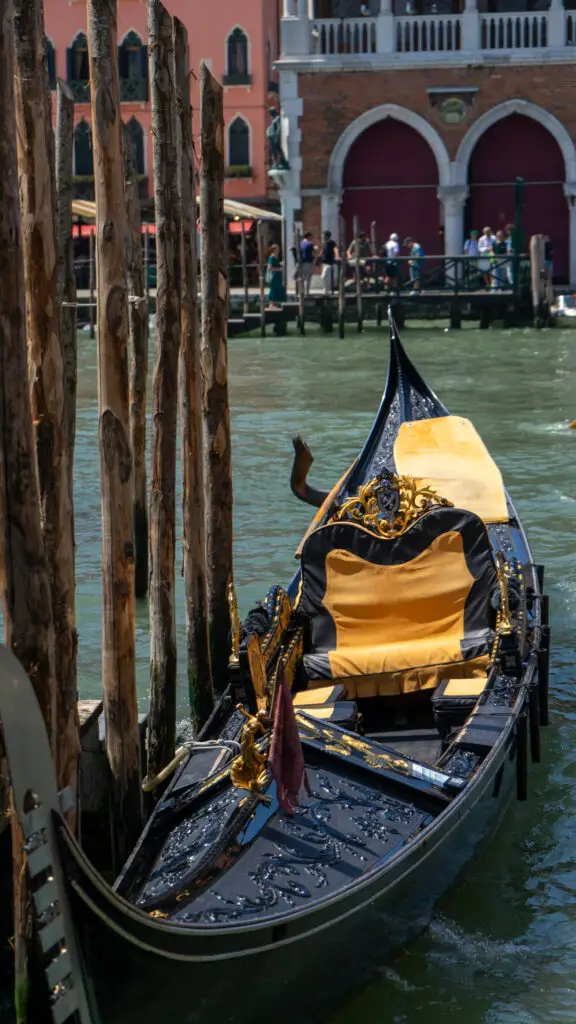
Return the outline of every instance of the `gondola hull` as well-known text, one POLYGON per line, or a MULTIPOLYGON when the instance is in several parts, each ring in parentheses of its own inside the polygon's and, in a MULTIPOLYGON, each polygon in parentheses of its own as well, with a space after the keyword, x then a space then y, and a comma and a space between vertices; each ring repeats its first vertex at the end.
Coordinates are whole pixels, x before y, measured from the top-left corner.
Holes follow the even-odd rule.
POLYGON ((436 903, 494 831, 516 789, 515 734, 511 727, 476 785, 471 786, 441 817, 433 834, 426 833, 426 840, 380 874, 365 891, 356 891, 349 900, 308 918, 300 934, 287 941, 279 924, 252 935, 244 928, 212 935, 209 942, 181 928, 180 933, 127 908, 86 866, 70 838, 62 844, 70 901, 93 1004, 94 1019, 101 1024, 157 1024, 160 1018, 176 1022, 227 1021, 239 1024, 253 1019, 255 1011, 273 1014, 276 1020, 315 1024, 328 1016, 389 958, 425 929, 430 920, 436 903))
POLYGON ((320 507, 300 549, 301 566, 285 593, 279 586, 245 621, 243 647, 235 649, 226 690, 194 750, 190 750, 157 806, 114 888, 103 880, 64 825, 46 733, 29 683, 14 658, 0 649, 0 706, 18 809, 30 793, 39 794, 39 806, 19 818, 32 853, 28 865, 38 901, 38 930, 49 956, 44 967, 51 995, 44 1020, 64 1024, 69 1006, 78 1011, 81 1024, 184 1024, 219 1021, 240 1024, 264 1013, 278 1021, 316 1024, 326 1019, 392 955, 425 929, 439 900, 494 831, 512 798, 526 796, 528 720, 534 760, 539 752, 537 729, 547 714, 548 630, 541 581, 522 527, 496 468, 468 421, 450 415, 412 366, 391 323, 391 364, 381 407, 359 457, 328 496, 306 485, 311 456, 304 448, 292 487, 299 497, 320 507), (429 452, 440 479, 471 504, 426 484, 421 452, 429 452), (297 808, 285 803, 294 764, 299 768, 297 808), (341 622, 361 641, 339 646, 341 622), (277 761, 272 747, 279 736, 288 756, 277 761), (419 472, 401 468, 402 458, 420 466, 419 472), (18 730, 26 730, 22 747, 13 740, 18 730), (447 452, 453 472, 443 474, 447 452))

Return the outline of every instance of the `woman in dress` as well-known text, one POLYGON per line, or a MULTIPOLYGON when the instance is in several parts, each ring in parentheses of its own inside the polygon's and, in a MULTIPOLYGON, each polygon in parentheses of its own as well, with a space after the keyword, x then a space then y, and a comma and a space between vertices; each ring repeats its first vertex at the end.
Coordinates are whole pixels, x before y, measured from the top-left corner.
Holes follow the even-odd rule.
POLYGON ((270 309, 276 309, 280 308, 280 304, 286 301, 286 294, 282 274, 282 268, 279 257, 280 255, 280 245, 274 244, 271 248, 267 264, 266 279, 269 288, 268 293, 268 301, 270 309))

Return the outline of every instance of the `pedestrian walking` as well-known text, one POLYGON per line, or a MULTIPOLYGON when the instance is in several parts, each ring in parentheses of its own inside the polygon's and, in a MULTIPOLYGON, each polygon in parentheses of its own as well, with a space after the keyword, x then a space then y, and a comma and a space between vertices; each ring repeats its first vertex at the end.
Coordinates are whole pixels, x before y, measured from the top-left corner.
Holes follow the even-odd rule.
POLYGON ((306 295, 310 294, 311 283, 316 260, 317 250, 313 242, 313 237, 312 232, 308 231, 304 235, 300 243, 300 255, 303 281, 306 295))
POLYGON ((338 267, 336 261, 340 259, 338 248, 334 240, 330 231, 325 231, 322 252, 322 281, 326 295, 332 294, 338 282, 338 267))
POLYGON ((415 295, 419 293, 421 289, 421 281, 422 265, 424 257, 424 251, 422 245, 415 239, 408 238, 405 243, 410 246, 409 270, 412 289, 410 294, 415 295))
POLYGON ((399 269, 398 264, 398 258, 400 251, 399 237, 397 233, 391 233, 389 239, 385 244, 384 248, 385 260, 385 288, 389 290, 394 289, 397 285, 399 269))
POLYGON ((498 291, 504 289, 506 281, 506 244, 504 231, 498 230, 493 242, 491 259, 492 277, 492 291, 498 291))
POLYGON ((274 244, 271 249, 267 264, 266 277, 266 282, 268 286, 268 301, 270 309, 279 309, 281 304, 286 302, 286 294, 282 274, 282 268, 280 260, 280 245, 274 244))
POLYGON ((463 250, 464 254, 467 258, 464 265, 464 276, 468 287, 470 288, 478 273, 478 257, 479 253, 478 230, 471 229, 469 237, 465 240, 463 250))
POLYGON ((479 255, 478 268, 482 275, 486 290, 490 290, 491 282, 491 258, 493 250, 494 238, 490 227, 486 225, 478 242, 478 251, 479 255))

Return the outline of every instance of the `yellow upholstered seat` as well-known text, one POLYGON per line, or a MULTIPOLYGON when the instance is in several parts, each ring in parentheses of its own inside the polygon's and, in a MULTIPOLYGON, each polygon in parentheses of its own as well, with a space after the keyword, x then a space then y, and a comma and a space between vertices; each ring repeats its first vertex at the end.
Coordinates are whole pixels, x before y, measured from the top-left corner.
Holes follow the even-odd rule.
POLYGON ((480 697, 486 687, 488 676, 484 673, 483 675, 479 675, 475 678, 457 679, 450 678, 447 681, 443 691, 444 696, 457 698, 464 697, 480 697))
POLYGON ((508 517, 506 498, 501 473, 471 422, 463 417, 447 416, 402 423, 394 445, 394 456, 398 473, 413 477, 419 486, 425 482, 455 506, 475 513, 486 523, 507 521, 508 517))
POLYGON ((331 678, 345 684, 347 698, 397 694, 435 687, 442 679, 485 677, 491 638, 489 598, 496 575, 485 527, 475 515, 456 509, 434 509, 412 525, 404 535, 386 540, 351 522, 332 524, 320 529, 307 540, 302 553, 302 594, 300 610, 311 618, 310 642, 303 658, 311 685, 326 685, 331 678))
POLYGON ((327 705, 332 704, 344 697, 345 693, 345 688, 341 683, 315 687, 313 691, 308 690, 297 692, 293 697, 293 704, 295 708, 299 708, 306 709, 312 706, 327 705))

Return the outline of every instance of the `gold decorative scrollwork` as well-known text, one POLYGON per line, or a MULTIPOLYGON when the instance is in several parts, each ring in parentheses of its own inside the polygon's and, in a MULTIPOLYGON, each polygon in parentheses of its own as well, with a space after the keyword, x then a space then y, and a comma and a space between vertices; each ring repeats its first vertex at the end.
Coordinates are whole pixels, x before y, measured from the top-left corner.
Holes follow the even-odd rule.
POLYGON ((501 552, 496 552, 496 562, 497 576, 500 593, 500 608, 497 615, 496 631, 499 636, 511 634, 514 629, 511 619, 509 597, 509 584, 512 574, 510 568, 501 552))
POLYGON ((266 712, 260 711, 254 716, 249 714, 241 705, 236 706, 246 719, 240 738, 240 755, 232 762, 230 770, 230 779, 234 787, 247 790, 254 794, 260 794, 268 781, 268 775, 266 769, 267 753, 259 751, 257 747, 257 739, 265 734, 270 724, 266 712))
POLYGON ((440 496, 430 487, 418 486, 414 478, 391 473, 374 477, 359 488, 358 494, 346 500, 335 512, 329 522, 337 522, 349 520, 360 525, 384 538, 389 539, 402 535, 408 527, 430 509, 436 507, 453 507, 453 503, 440 496), (393 500, 389 518, 382 498, 389 495, 393 500))

